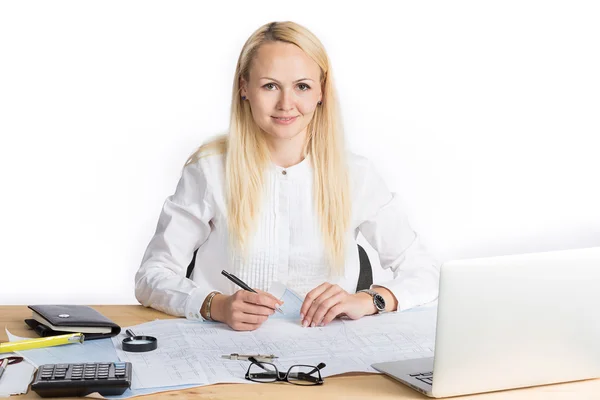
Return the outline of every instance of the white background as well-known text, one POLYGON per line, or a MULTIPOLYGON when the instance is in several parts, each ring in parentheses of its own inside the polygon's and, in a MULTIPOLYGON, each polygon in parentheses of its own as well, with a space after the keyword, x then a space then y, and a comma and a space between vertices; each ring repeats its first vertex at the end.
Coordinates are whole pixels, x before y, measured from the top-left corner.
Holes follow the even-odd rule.
POLYGON ((184 161, 203 140, 227 130, 234 68, 242 45, 255 29, 270 21, 293 20, 312 30, 324 44, 332 61, 350 149, 372 159, 392 189, 400 194, 414 227, 439 260, 595 246, 600 245, 600 145, 600 7, 597 2, 542 1, 362 2, 358 3, 255 1, 250 2, 84 1, 25 2, 0 2, 0 304, 69 303, 106 304, 135 303, 133 278, 155 226, 164 199, 174 191, 184 161))

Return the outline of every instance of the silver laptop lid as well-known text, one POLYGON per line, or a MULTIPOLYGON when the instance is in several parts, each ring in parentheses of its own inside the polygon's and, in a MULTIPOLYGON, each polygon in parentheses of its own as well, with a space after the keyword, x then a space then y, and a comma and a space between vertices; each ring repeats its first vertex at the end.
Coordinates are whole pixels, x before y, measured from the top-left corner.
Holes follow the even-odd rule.
POLYGON ((449 396, 600 377, 600 248, 594 248, 445 262, 441 269, 434 367, 433 396, 449 396))

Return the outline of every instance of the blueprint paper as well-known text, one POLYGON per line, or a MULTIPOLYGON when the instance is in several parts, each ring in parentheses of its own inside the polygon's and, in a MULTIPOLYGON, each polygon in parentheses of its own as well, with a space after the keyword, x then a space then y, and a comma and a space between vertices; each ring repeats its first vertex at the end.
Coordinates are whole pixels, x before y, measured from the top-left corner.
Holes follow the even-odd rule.
POLYGON ((324 377, 349 372, 378 372, 369 366, 376 362, 427 357, 433 356, 436 309, 423 310, 419 312, 403 313, 392 313, 362 318, 356 321, 336 320, 324 327, 304 328, 297 323, 284 319, 270 319, 254 332, 235 332, 222 325, 207 328, 201 325, 178 325, 184 337, 193 344, 191 348, 204 365, 210 365, 212 370, 208 373, 209 383, 232 382, 237 377, 243 377, 249 363, 222 359, 219 355, 232 353, 259 354, 274 354, 279 357, 273 363, 279 368, 286 371, 292 364, 304 364, 315 365, 324 361, 328 366, 321 372, 324 377))
POLYGON ((274 354, 279 357, 273 363, 285 372, 291 365, 298 364, 316 365, 322 361, 328 365, 321 372, 324 377, 349 372, 366 372, 379 373, 369 365, 377 362, 433 356, 436 313, 435 306, 401 313, 389 313, 365 317, 356 321, 337 319, 325 327, 303 328, 290 308, 284 317, 271 317, 257 330, 249 332, 234 331, 225 324, 191 321, 180 319, 157 321, 131 327, 135 334, 145 334, 159 337, 159 350, 162 345, 161 335, 165 335, 171 343, 153 358, 138 357, 141 353, 125 353, 120 350, 120 338, 113 338, 120 358, 133 363, 138 375, 136 388, 145 388, 149 385, 172 385, 186 382, 186 376, 173 376, 172 371, 184 371, 198 377, 198 384, 233 383, 249 383, 243 378, 250 362, 224 359, 220 356, 233 353, 248 354, 274 354), (160 374, 148 367, 155 362, 168 364, 167 371, 163 366, 160 374))
MULTIPOLYGON (((248 354, 274 354, 279 357, 273 363, 285 372, 292 364, 303 364, 316 365, 322 361, 328 365, 322 372, 323 377, 349 372, 378 372, 370 367, 371 363, 433 356, 436 309, 430 308, 406 313, 390 313, 362 318, 356 321, 336 320, 324 327, 304 328, 295 319, 281 318, 269 318, 259 329, 249 332, 235 332, 225 324, 187 321, 178 319, 157 321, 131 327, 135 334, 144 334, 158 336, 160 350, 165 336, 171 343, 160 352, 148 357, 151 353, 124 353, 117 346, 117 352, 122 360, 133 362, 136 373, 136 389, 159 385, 174 385, 192 381, 186 380, 189 376, 198 377, 196 384, 236 383, 249 383, 243 378, 250 362, 224 359, 220 356, 233 353, 248 354), (173 375, 173 371, 184 371, 181 376, 173 375), (154 369, 149 366, 165 364, 154 369)), ((115 338, 115 345, 120 347, 120 338, 115 338)))
POLYGON ((190 348, 190 344, 178 329, 178 325, 183 325, 187 323, 177 319, 172 320, 163 320, 150 322, 123 329, 119 335, 111 338, 119 360, 133 363, 132 389, 152 388, 188 384, 200 385, 209 383, 203 368, 197 357, 197 353, 190 348), (158 348, 152 351, 136 353, 123 351, 121 343, 127 337, 125 329, 131 329, 135 335, 147 335, 156 337, 158 341, 158 348))

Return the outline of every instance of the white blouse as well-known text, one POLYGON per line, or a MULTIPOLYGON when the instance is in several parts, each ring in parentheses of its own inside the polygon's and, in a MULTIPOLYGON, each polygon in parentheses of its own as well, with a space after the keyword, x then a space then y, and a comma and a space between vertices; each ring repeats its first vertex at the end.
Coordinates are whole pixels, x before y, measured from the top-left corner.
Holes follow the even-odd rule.
POLYGON ((201 319, 200 308, 206 297, 212 290, 231 295, 239 288, 220 274, 223 269, 237 276, 251 287, 267 291, 273 281, 280 281, 302 296, 325 281, 336 283, 350 293, 355 292, 360 270, 356 240, 359 230, 379 254, 382 269, 392 269, 394 278, 385 282, 374 282, 374 286, 383 286, 390 290, 398 301, 398 311, 405 310, 433 300, 438 296, 439 264, 424 250, 401 208, 398 199, 388 188, 367 159, 350 153, 348 159, 352 208, 351 226, 346 235, 346 258, 343 276, 332 276, 329 272, 318 218, 313 201, 313 176, 309 157, 293 167, 283 168, 272 163, 265 176, 266 194, 262 202, 260 217, 245 260, 229 255, 227 216, 224 186, 224 155, 208 155, 185 167, 174 194, 165 201, 155 234, 149 244, 135 278, 135 294, 139 303, 176 316, 184 316, 189 319, 201 319), (186 278, 187 268, 196 249, 198 249, 192 279, 186 278))

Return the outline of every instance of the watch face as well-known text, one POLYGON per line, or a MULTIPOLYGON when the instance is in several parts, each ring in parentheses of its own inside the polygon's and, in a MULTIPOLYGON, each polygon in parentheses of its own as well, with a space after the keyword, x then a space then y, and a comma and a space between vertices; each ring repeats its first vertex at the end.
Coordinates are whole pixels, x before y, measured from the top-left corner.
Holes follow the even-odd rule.
POLYGON ((373 296, 374 302, 375 305, 378 310, 381 311, 385 310, 385 301, 382 295, 377 294, 373 296))

